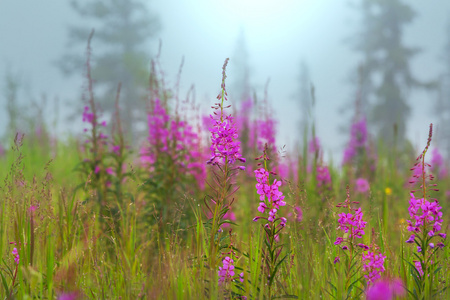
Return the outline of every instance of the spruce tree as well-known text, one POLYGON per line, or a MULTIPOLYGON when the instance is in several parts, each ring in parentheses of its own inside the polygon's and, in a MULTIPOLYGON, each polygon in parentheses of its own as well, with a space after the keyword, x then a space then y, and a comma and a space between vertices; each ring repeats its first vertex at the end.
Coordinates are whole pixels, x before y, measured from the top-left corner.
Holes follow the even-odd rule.
POLYGON ((123 117, 126 128, 130 133, 134 131, 133 125, 140 112, 144 111, 146 90, 148 83, 150 64, 150 59, 148 45, 149 40, 153 38, 159 29, 158 18, 150 13, 146 2, 141 0, 115 0, 107 1, 95 0, 86 2, 76 1, 71 2, 72 7, 83 20, 83 25, 69 26, 69 50, 58 63, 63 73, 68 75, 79 72, 85 68, 85 52, 79 52, 80 47, 73 47, 79 45, 86 45, 89 34, 94 28, 93 47, 92 76, 95 81, 96 95, 101 104, 103 110, 112 114, 114 107, 115 92, 119 83, 121 83, 121 102, 124 109, 123 117))
POLYGON ((450 22, 449 20, 446 31, 446 35, 447 41, 443 52, 442 61, 444 69, 444 73, 440 76, 439 85, 439 91, 437 100, 435 106, 435 111, 434 112, 437 118, 436 134, 439 142, 440 148, 445 151, 448 157, 450 157, 450 22))
POLYGON ((408 99, 410 89, 418 87, 430 87, 430 84, 423 83, 414 77, 410 69, 410 61, 419 49, 404 45, 403 38, 403 33, 405 26, 413 21, 415 14, 411 7, 400 0, 363 0, 359 6, 363 22, 354 42, 354 50, 361 54, 365 81, 365 93, 362 97, 367 99, 369 110, 368 117, 369 123, 375 130, 376 135, 388 145, 393 145, 395 138, 400 146, 405 139, 407 120, 410 114, 410 107, 408 99))

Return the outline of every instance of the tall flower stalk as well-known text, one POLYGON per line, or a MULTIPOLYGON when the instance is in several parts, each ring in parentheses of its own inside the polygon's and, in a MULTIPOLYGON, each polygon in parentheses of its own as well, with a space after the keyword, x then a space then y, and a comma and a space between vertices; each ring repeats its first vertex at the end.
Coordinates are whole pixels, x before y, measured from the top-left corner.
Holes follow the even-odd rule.
MULTIPOLYGON (((373 241, 370 247, 359 241, 363 239, 367 222, 363 220, 363 213, 360 207, 353 207, 360 202, 350 200, 350 195, 349 188, 347 185, 347 197, 345 201, 337 205, 338 208, 344 208, 348 212, 343 212, 338 215, 338 228, 343 234, 339 235, 333 245, 339 246, 341 255, 344 255, 344 262, 345 278, 343 283, 336 286, 330 282, 334 289, 333 290, 338 293, 337 298, 344 295, 347 299, 355 289, 357 298, 364 291, 359 287, 359 283, 363 283, 364 277, 368 286, 372 284, 381 277, 381 273, 385 271, 384 264, 385 256, 378 251, 378 248, 373 241)), ((336 256, 334 260, 335 265, 341 262, 340 256, 336 256)))
POLYGON ((408 211, 411 219, 407 221, 408 225, 407 230, 412 233, 405 243, 414 244, 416 247, 413 253, 413 261, 409 263, 414 280, 414 290, 409 292, 417 299, 424 299, 438 293, 434 276, 439 271, 439 266, 438 251, 444 247, 444 241, 447 234, 440 232, 443 220, 442 217, 441 207, 438 200, 430 198, 428 194, 430 190, 438 191, 435 184, 430 183, 434 178, 432 174, 427 174, 426 168, 432 167, 425 162, 425 156, 431 143, 432 135, 432 124, 430 125, 429 135, 426 147, 418 157, 412 170, 416 171, 414 176, 421 185, 418 190, 411 191, 408 211), (414 193, 419 193, 421 198, 417 199, 414 193), (419 176, 417 169, 421 171, 419 176))
POLYGON ((220 227, 226 223, 232 223, 228 220, 224 220, 225 215, 231 207, 234 201, 233 194, 237 191, 238 187, 233 187, 236 173, 240 170, 245 170, 245 166, 238 166, 236 162, 245 162, 245 158, 241 157, 240 146, 236 127, 232 116, 226 114, 225 109, 232 105, 224 106, 227 99, 227 95, 225 83, 226 75, 226 69, 229 59, 227 58, 223 64, 221 91, 217 98, 219 101, 212 107, 214 111, 210 118, 212 119, 211 138, 211 157, 206 163, 212 167, 213 177, 213 183, 208 183, 212 190, 213 195, 208 195, 209 199, 205 199, 205 203, 207 211, 206 216, 211 215, 206 224, 210 229, 209 237, 208 258, 210 268, 216 269, 218 264, 218 255, 221 246, 223 231, 220 227))
POLYGON ((267 143, 262 156, 255 159, 264 161, 257 164, 262 167, 254 171, 257 183, 256 186, 257 194, 260 196, 258 210, 262 215, 256 216, 252 221, 265 220, 266 223, 262 226, 265 233, 265 249, 263 250, 264 264, 263 268, 265 276, 264 280, 267 280, 268 288, 268 300, 274 295, 273 284, 278 270, 289 254, 283 254, 283 245, 279 244, 280 240, 280 232, 286 227, 287 218, 279 216, 279 208, 286 205, 285 197, 279 189, 282 183, 275 178, 271 184, 271 176, 277 173, 269 171, 267 162, 270 160, 267 154, 267 143))

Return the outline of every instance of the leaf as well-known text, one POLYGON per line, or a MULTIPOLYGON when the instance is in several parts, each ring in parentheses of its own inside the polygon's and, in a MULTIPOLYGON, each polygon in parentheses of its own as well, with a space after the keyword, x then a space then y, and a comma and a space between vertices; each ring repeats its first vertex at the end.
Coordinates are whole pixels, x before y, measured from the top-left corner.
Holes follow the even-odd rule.
POLYGON ((271 285, 275 277, 275 275, 277 272, 279 267, 284 260, 288 257, 289 253, 285 255, 276 266, 271 274, 271 279, 270 277, 269 285, 271 285))
MULTIPOLYGON (((8 286, 6 282, 6 280, 3 275, 4 274, 0 273, 2 279, 2 283, 6 292, 7 296, 8 295, 10 294, 8 286)), ((9 296, 8 297, 9 299, 9 296)))
POLYGON ((335 285, 334 285, 329 281, 328 280, 328 284, 332 286, 331 287, 335 290, 333 291, 337 292, 337 289, 335 285))
POLYGON ((434 294, 431 296, 434 297, 438 295, 438 294, 443 292, 449 288, 449 286, 447 286, 442 289, 438 291, 434 294))

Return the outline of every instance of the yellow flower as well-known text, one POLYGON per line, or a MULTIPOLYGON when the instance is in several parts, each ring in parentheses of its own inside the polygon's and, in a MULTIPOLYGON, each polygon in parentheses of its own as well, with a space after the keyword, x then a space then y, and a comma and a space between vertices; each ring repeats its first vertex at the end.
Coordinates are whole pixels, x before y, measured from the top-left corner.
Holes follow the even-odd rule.
POLYGON ((386 187, 385 189, 385 193, 388 197, 389 196, 392 194, 392 189, 388 187, 386 187))

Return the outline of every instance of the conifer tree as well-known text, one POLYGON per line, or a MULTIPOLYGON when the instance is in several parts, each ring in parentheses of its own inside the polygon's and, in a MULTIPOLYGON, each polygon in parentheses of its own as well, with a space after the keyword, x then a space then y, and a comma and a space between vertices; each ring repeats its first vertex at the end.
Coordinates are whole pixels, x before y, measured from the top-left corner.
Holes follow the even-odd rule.
POLYGON ((144 109, 144 101, 148 84, 150 61, 148 42, 155 36, 159 29, 159 22, 157 17, 151 14, 145 1, 139 0, 115 0, 107 1, 96 0, 87 2, 75 1, 71 2, 72 7, 83 20, 84 24, 69 27, 69 41, 68 45, 71 49, 66 53, 58 63, 63 73, 69 75, 75 72, 79 73, 85 66, 85 53, 78 50, 77 45, 84 46, 93 27, 94 27, 92 73, 97 88, 96 95, 103 110, 112 114, 114 107, 115 92, 120 82, 122 87, 121 96, 124 109, 123 120, 127 130, 133 132, 133 122, 144 109))
POLYGON ((365 90, 369 108, 369 122, 373 127, 378 138, 389 144, 393 144, 396 139, 401 146, 405 138, 407 120, 410 114, 410 107, 408 98, 411 88, 424 87, 430 88, 431 84, 420 82, 412 73, 410 69, 410 61, 419 49, 404 45, 403 38, 403 33, 405 26, 413 21, 415 13, 409 5, 400 0, 363 0, 358 7, 361 13, 363 22, 354 42, 354 50, 362 54, 362 62, 366 84, 365 90))
POLYGON ((435 111, 434 112, 437 117, 436 132, 437 138, 440 144, 441 150, 445 151, 448 157, 450 157, 450 22, 449 20, 446 30, 446 35, 447 41, 444 50, 442 58, 442 62, 444 67, 444 73, 440 76, 439 85, 439 91, 437 100, 435 106, 435 111))

